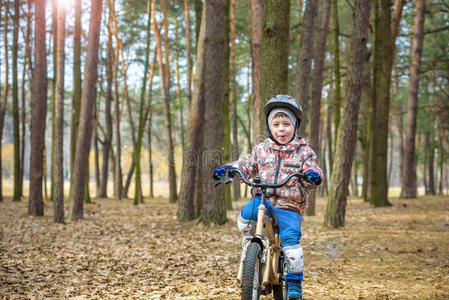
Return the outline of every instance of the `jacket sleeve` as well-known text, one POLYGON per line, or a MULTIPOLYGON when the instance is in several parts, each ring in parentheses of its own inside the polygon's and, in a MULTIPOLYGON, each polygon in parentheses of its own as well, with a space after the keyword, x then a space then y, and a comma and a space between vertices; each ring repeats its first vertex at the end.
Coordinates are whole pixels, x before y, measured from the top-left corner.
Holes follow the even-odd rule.
MULTIPOLYGON (((323 181, 324 181, 324 177, 321 169, 318 165, 317 155, 315 153, 312 148, 308 147, 307 152, 307 156, 303 163, 302 167, 301 172, 304 173, 308 171, 313 171, 319 174, 322 180, 323 181)), ((317 185, 308 182, 304 180, 302 183, 303 187, 307 189, 316 189, 317 185)))
POLYGON ((227 164, 242 171, 244 175, 248 178, 251 178, 255 176, 258 172, 257 157, 257 152, 255 147, 252 152, 252 154, 247 154, 243 156, 240 157, 239 160, 227 164))

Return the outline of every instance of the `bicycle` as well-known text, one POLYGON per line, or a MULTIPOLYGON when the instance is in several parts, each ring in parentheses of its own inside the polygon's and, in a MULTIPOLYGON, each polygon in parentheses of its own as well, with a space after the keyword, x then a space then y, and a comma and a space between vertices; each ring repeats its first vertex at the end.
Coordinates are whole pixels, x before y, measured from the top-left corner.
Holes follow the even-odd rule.
POLYGON ((274 299, 277 300, 287 299, 287 286, 285 278, 286 272, 286 266, 284 262, 284 255, 282 250, 279 229, 274 219, 268 217, 265 213, 267 209, 265 204, 268 188, 279 188, 285 185, 288 181, 294 177, 306 180, 306 176, 302 173, 290 173, 281 183, 275 184, 266 183, 261 181, 260 177, 255 177, 253 182, 249 181, 243 173, 239 170, 234 168, 226 172, 220 181, 215 184, 216 186, 222 183, 229 184, 237 173, 244 183, 254 188, 260 188, 262 192, 260 204, 257 209, 258 210, 255 234, 249 238, 244 242, 237 277, 239 287, 242 289, 242 300, 258 300, 261 295, 269 295, 273 292, 274 299))

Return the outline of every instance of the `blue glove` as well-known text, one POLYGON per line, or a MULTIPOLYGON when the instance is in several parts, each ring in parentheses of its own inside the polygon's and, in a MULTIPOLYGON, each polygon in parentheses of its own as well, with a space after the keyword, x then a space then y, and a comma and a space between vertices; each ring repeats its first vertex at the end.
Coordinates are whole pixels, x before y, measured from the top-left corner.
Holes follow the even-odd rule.
POLYGON ((311 170, 309 170, 305 172, 306 178, 307 176, 307 181, 316 185, 320 185, 322 181, 322 179, 320 175, 316 172, 311 170))
POLYGON ((225 175, 226 172, 233 169, 231 166, 226 165, 221 167, 220 167, 215 170, 213 176, 214 179, 217 180, 218 180, 225 175))

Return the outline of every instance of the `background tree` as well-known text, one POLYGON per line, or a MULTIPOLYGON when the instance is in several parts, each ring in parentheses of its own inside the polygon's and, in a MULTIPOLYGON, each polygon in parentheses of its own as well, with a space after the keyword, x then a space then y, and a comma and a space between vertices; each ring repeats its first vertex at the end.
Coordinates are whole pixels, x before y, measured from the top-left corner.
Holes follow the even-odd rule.
POLYGON ((374 14, 374 49, 373 74, 372 113, 370 140, 370 201, 372 205, 376 207, 390 205, 388 198, 387 167, 387 153, 388 135, 390 95, 392 53, 391 30, 391 15, 390 0, 379 0, 374 2, 373 6, 374 14))
MULTIPOLYGON (((315 62, 313 73, 310 116, 310 143, 317 156, 320 157, 320 130, 321 124, 320 120, 321 110, 321 101, 324 72, 325 49, 329 26, 330 10, 330 1, 328 0, 321 1, 320 20, 321 23, 317 35, 314 54, 315 56, 314 60, 315 62)), ((309 200, 309 205, 306 211, 307 215, 315 215, 315 201, 316 193, 313 192, 309 200)))
POLYGON ((409 84, 408 103, 405 146, 403 172, 402 192, 401 193, 403 198, 416 198, 417 194, 417 183, 415 150, 417 118, 419 86, 419 82, 421 59, 423 48, 425 9, 425 0, 416 0, 416 12, 415 23, 413 29, 413 39, 411 45, 410 54, 411 66, 410 64, 409 84))
POLYGON ((319 1, 306 0, 306 7, 304 15, 304 25, 301 32, 300 48, 298 57, 296 87, 296 94, 298 99, 302 105, 302 107, 304 114, 304 119, 302 122, 300 131, 303 136, 306 132, 306 128, 308 120, 309 107, 309 87, 311 76, 310 77, 311 71, 315 33, 316 29, 315 25, 318 9, 319 1))
POLYGON ((47 109, 47 65, 46 56, 45 33, 45 16, 46 0, 35 0, 35 25, 34 66, 32 82, 33 85, 32 90, 31 123, 31 134, 30 174, 30 192, 28 210, 28 214, 35 216, 40 216, 44 214, 44 208, 42 194, 43 165, 45 124, 47 109))
POLYGON ((137 143, 137 148, 135 152, 136 160, 135 188, 134 201, 135 205, 143 201, 141 181, 141 151, 143 135, 144 128, 145 108, 145 95, 146 91, 147 75, 149 71, 150 38, 151 28, 151 0, 149 0, 147 5, 148 9, 147 27, 147 36, 145 56, 144 72, 142 88, 140 101, 138 130, 137 143))
POLYGON ((73 178, 73 170, 76 147, 77 136, 78 130, 80 111, 81 101, 82 87, 81 64, 81 44, 82 28, 81 23, 82 7, 81 0, 75 0, 75 18, 73 38, 73 84, 72 107, 71 123, 70 162, 70 170, 71 178, 73 178))
POLYGON ((284 94, 288 93, 288 70, 289 38, 290 14, 290 1, 286 0, 266 0, 263 8, 262 51, 261 71, 260 80, 260 129, 260 136, 253 140, 255 144, 261 142, 261 138, 265 136, 265 119, 263 111, 263 107, 268 100, 278 94, 284 94))
MULTIPOLYGON (((8 16, 7 12, 3 18, 1 18, 3 3, 4 2, 0 2, 0 20, 4 19, 3 20, 4 40, 4 47, 5 69, 5 76, 4 81, 3 90, 1 94, 2 95, 2 99, 0 103, 0 140, 3 140, 4 123, 7 106, 8 93, 9 85, 9 71, 8 48, 8 16)), ((3 200, 3 172, 1 171, 0 174, 0 202, 4 201, 3 200)), ((0 171, 3 170, 2 157, 2 147, 0 147, 0 171)), ((8 2, 5 2, 6 10, 8 6, 8 2)))
POLYGON ((13 78, 12 93, 13 93, 12 102, 13 129, 14 133, 14 190, 13 201, 19 201, 22 195, 20 179, 21 158, 20 151, 20 142, 19 111, 19 102, 18 79, 18 49, 19 39, 18 32, 19 28, 20 10, 20 0, 14 0, 14 19, 13 32, 12 63, 13 78))
MULTIPOLYGON (((153 13, 153 29, 156 40, 156 49, 158 58, 159 68, 159 72, 161 79, 161 87, 163 95, 165 128, 166 140, 167 146, 169 178, 168 177, 169 185, 169 198, 170 202, 176 202, 178 198, 177 194, 176 177, 174 158, 174 149, 172 135, 172 129, 170 109, 170 91, 169 74, 165 74, 168 70, 164 65, 160 33, 153 13)), ((166 31, 168 30, 168 26, 164 26, 166 31)), ((168 64, 167 55, 165 63, 168 64)), ((165 48, 165 51, 168 51, 168 48, 165 48)))
POLYGON ((336 228, 345 225, 346 200, 348 192, 348 187, 355 150, 357 134, 357 121, 360 104, 363 79, 363 68, 366 58, 366 44, 368 40, 368 34, 369 20, 371 5, 371 0, 356 0, 354 3, 354 24, 351 42, 347 90, 347 99, 337 141, 332 177, 324 223, 328 226, 336 228))
POLYGON ((200 221, 205 224, 223 224, 227 222, 226 213, 226 208, 223 193, 213 188, 214 181, 211 175, 216 167, 222 164, 222 158, 220 152, 216 149, 222 149, 224 140, 223 123, 223 106, 225 94, 224 86, 225 50, 228 32, 225 31, 225 23, 228 4, 228 0, 225 1, 217 0, 206 1, 203 5, 203 15, 201 27, 206 26, 204 37, 205 57, 204 62, 206 66, 204 72, 205 77, 204 88, 204 95, 206 96, 205 113, 204 144, 204 151, 202 168, 203 184, 203 204, 200 215, 200 221))
POLYGON ((88 45, 85 69, 85 78, 82 92, 79 131, 77 135, 76 150, 73 177, 73 184, 71 192, 71 209, 70 211, 71 219, 76 221, 83 218, 83 202, 87 171, 88 158, 92 134, 92 126, 93 110, 96 97, 97 72, 99 41, 102 7, 102 0, 97 1, 93 0, 92 2, 90 26, 89 30, 88 45))
POLYGON ((63 158, 64 150, 63 146, 64 128, 64 80, 65 58, 65 25, 66 9, 64 3, 58 2, 57 7, 57 69, 56 80, 55 117, 55 147, 54 172, 52 180, 54 183, 54 223, 64 223, 64 185, 63 162, 63 158))
MULTIPOLYGON (((250 0, 250 13, 251 35, 251 68, 252 72, 251 76, 252 80, 252 90, 253 114, 255 116, 261 115, 261 107, 260 84, 262 53, 261 54, 262 42, 263 15, 264 9, 263 4, 263 0, 250 0)), ((258 143, 260 135, 262 135, 261 130, 260 118, 254 117, 253 120, 253 139, 254 143, 258 143)))

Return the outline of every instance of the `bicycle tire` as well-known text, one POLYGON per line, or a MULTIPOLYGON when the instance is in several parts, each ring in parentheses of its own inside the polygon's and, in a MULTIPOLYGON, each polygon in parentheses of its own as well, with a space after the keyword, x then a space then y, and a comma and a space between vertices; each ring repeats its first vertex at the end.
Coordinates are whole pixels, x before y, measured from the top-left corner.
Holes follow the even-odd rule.
POLYGON ((242 300, 259 300, 260 296, 261 289, 262 275, 261 252, 261 246, 257 242, 253 242, 247 247, 246 257, 244 261, 244 269, 242 281, 242 300))

